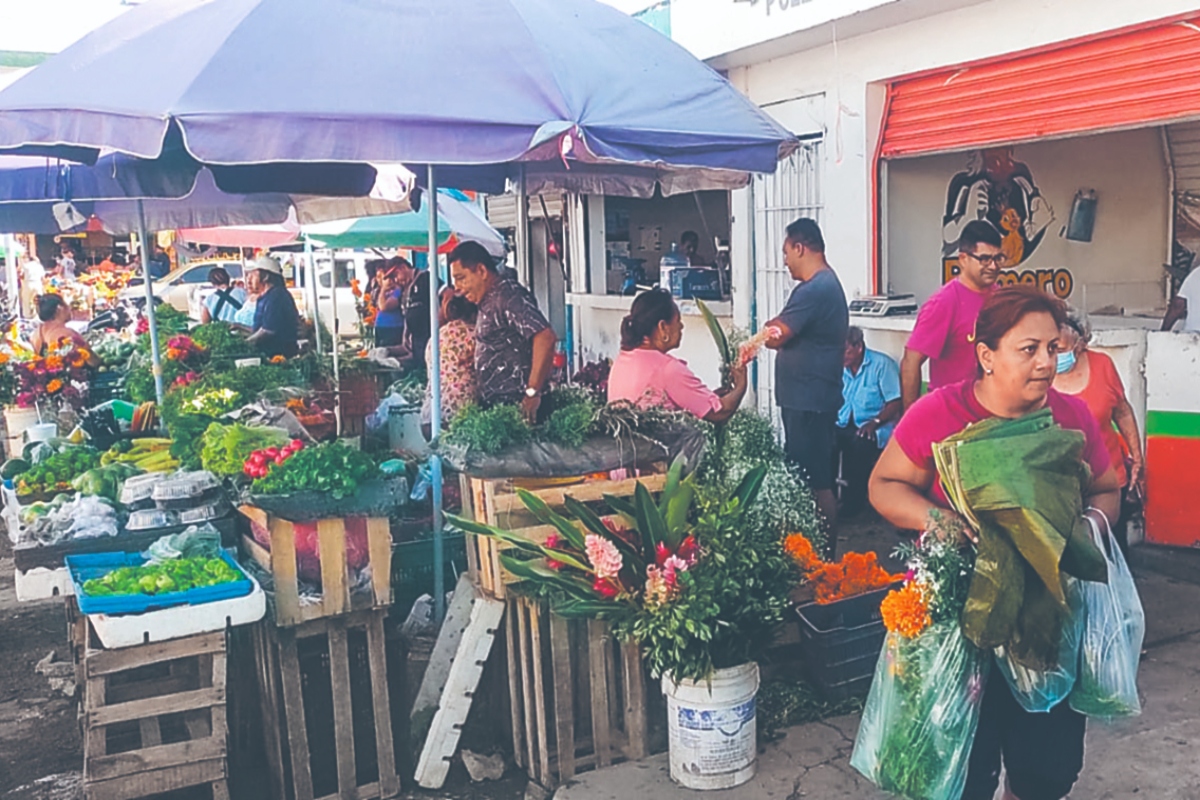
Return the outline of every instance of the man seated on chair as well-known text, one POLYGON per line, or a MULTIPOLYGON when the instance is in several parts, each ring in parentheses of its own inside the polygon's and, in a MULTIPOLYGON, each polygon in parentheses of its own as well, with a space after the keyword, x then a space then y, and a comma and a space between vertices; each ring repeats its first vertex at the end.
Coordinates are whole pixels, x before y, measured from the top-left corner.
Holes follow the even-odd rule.
POLYGON ((843 385, 843 404, 839 412, 836 431, 835 474, 839 457, 841 461, 841 514, 849 517, 859 513, 867 507, 867 485, 870 474, 902 411, 902 398, 899 368, 895 360, 883 353, 865 348, 862 329, 852 326, 847 331, 844 358, 843 385))

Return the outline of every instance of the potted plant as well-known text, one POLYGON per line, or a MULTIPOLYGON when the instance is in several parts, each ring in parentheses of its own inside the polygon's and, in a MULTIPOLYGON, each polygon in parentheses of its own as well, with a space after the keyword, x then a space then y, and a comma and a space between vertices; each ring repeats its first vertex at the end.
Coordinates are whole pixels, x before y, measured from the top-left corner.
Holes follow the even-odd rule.
POLYGON ((668 703, 672 779, 691 788, 730 788, 752 778, 756 762, 755 701, 758 685, 757 656, 767 648, 788 607, 794 571, 776 533, 743 524, 745 513, 756 501, 767 467, 751 469, 732 493, 716 495, 681 476, 683 461, 678 458, 671 468, 662 494, 657 501, 639 484, 632 499, 605 497, 612 514, 602 517, 574 499, 565 499, 566 517, 556 513, 531 494, 518 490, 524 504, 544 524, 553 525, 554 533, 543 543, 448 514, 448 520, 465 531, 497 538, 511 547, 500 556, 506 568, 523 581, 524 588, 546 598, 559 615, 607 619, 619 637, 638 642, 652 675, 661 676, 668 703))

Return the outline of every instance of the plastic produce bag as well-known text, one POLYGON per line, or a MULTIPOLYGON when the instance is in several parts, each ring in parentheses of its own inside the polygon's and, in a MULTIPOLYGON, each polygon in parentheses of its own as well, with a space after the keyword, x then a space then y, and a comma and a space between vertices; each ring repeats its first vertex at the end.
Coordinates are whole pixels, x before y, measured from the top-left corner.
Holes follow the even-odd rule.
POLYGON ((957 622, 948 621, 934 624, 912 640, 890 632, 878 661, 850 762, 852 766, 881 789, 911 800, 958 800, 964 788, 990 659, 964 637, 957 622))
POLYGON ((1063 590, 1070 612, 1062 621, 1057 663, 1045 670, 1033 669, 1020 664, 1004 646, 995 648, 996 666, 1007 682, 1017 703, 1029 713, 1047 713, 1070 694, 1075 686, 1078 672, 1080 645, 1084 630, 1085 614, 1079 581, 1064 576, 1063 590))
POLYGON ((1068 699, 1072 709, 1085 715, 1105 719, 1138 715, 1141 710, 1137 687, 1137 674, 1145 631, 1145 617, 1134 579, 1110 529, 1101 534, 1098 525, 1089 518, 1094 538, 1108 559, 1108 583, 1079 582, 1086 617, 1080 653, 1078 680, 1068 699))
POLYGON ((161 537, 148 547, 146 554, 148 564, 156 564, 182 557, 220 558, 221 549, 220 533, 210 523, 199 526, 193 525, 179 533, 161 537))

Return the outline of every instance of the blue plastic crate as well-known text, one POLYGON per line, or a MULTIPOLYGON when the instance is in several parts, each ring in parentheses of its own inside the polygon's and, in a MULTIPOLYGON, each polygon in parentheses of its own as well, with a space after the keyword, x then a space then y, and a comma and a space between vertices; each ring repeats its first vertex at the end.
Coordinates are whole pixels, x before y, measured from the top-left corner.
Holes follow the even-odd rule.
POLYGON ((100 577, 117 568, 127 566, 140 566, 147 561, 140 553, 116 552, 70 555, 64 559, 72 579, 76 599, 81 611, 86 614, 133 614, 182 605, 193 605, 245 596, 252 592, 253 584, 230 554, 222 549, 221 557, 243 577, 239 580, 218 585, 156 595, 89 596, 83 592, 83 582, 100 577))

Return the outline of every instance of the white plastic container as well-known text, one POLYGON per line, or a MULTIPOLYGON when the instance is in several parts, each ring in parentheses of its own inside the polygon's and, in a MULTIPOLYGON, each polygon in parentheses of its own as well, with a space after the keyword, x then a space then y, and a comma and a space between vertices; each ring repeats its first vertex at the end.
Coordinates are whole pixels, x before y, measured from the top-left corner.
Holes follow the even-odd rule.
POLYGON ((715 671, 710 681, 681 681, 677 686, 669 674, 662 676, 662 687, 668 702, 669 759, 671 780, 687 788, 703 790, 729 789, 749 781, 756 773, 756 697, 759 686, 759 671, 756 663, 750 662, 739 666, 715 671))
POLYGON ((57 423, 53 422, 35 423, 25 431, 28 442, 45 442, 57 436, 58 432, 57 423))
POLYGON ((7 445, 7 455, 10 459, 21 455, 25 441, 24 435, 27 429, 39 423, 40 417, 36 408, 6 407, 4 411, 5 422, 8 440, 7 445))

